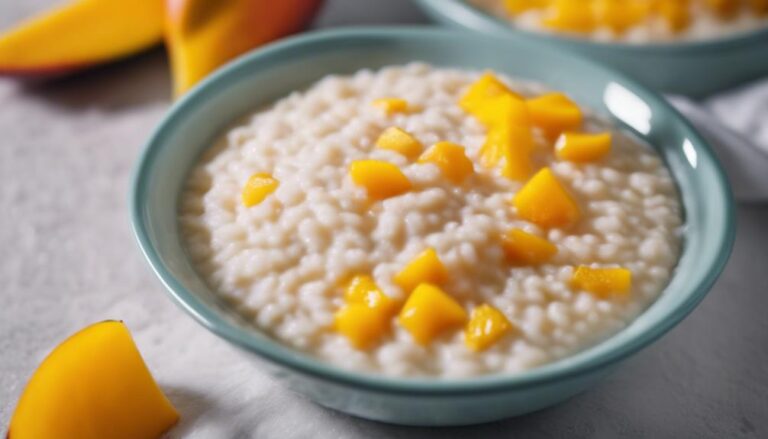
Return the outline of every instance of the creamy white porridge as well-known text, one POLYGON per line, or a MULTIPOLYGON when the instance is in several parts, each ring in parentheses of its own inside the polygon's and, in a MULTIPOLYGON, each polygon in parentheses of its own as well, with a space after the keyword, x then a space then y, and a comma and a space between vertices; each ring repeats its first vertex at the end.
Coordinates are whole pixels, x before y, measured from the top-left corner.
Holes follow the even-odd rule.
POLYGON ((512 25, 521 29, 537 32, 558 32, 605 42, 617 41, 640 44, 645 43, 703 40, 713 39, 768 26, 768 1, 762 0, 466 0, 471 4, 492 14, 509 21, 512 25), (558 15, 557 8, 562 8, 571 18, 559 22, 555 20, 548 23, 548 19, 558 15), (610 13, 600 13, 610 8, 610 13), (574 14, 564 10, 569 8, 574 14), (592 12, 585 13, 590 7, 592 12))
MULTIPOLYGON (((191 173, 180 203, 180 223, 184 240, 196 267, 213 289, 265 331, 282 342, 345 368, 397 376, 464 376, 525 370, 567 356, 621 330, 659 296, 672 274, 680 252, 682 216, 674 182, 655 151, 587 114, 583 131, 614 131, 611 153, 596 162, 576 163, 555 158, 553 140, 534 127, 535 145, 531 153, 536 170, 547 165, 580 207, 581 218, 566 227, 543 227, 521 218, 511 201, 526 183, 501 176, 499 169, 481 165, 480 151, 489 131, 456 103, 481 73, 411 64, 342 76, 328 76, 305 91, 296 92, 236 123, 201 159, 191 173), (385 334, 363 350, 334 328, 334 319, 345 305, 344 284, 354 276, 369 275, 387 297, 400 306, 410 295, 394 279, 407 263, 430 247, 448 272, 440 288, 468 313, 484 302, 500 312, 512 328, 480 353, 467 348, 461 327, 443 331, 427 344, 416 343, 413 334, 393 315, 385 334), (400 153, 374 146, 380 134, 390 127, 400 127, 421 142, 425 149, 442 140, 464 146, 473 172, 460 183, 451 180, 433 163, 421 163, 400 153), (398 166, 413 187, 401 194, 378 201, 350 178, 350 165, 357 160, 379 160, 398 166), (572 278, 576 266, 621 267, 632 272, 631 288, 625 295, 600 295, 575 287, 572 278), (510 264, 498 236, 516 228, 549 241, 558 251, 548 261, 536 264, 510 264), (245 207, 240 192, 254 173, 272 176, 280 184, 258 204, 245 207), (406 100, 410 111, 388 113, 370 104, 375 99, 394 96, 406 100)), ((525 97, 543 92, 542 87, 503 80, 525 97)))

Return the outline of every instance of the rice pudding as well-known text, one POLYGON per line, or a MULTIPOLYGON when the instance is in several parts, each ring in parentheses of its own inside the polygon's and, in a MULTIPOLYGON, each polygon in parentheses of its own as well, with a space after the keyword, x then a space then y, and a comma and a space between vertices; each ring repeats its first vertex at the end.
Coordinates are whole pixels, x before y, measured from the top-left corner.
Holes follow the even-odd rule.
POLYGON ((562 33, 604 42, 651 43, 715 39, 740 32, 744 32, 768 25, 768 0, 467 0, 470 4, 508 21, 517 28, 537 32, 562 33))
POLYGON ((650 147, 580 107, 567 96, 495 73, 442 68, 415 63, 345 76, 329 76, 237 122, 205 153, 190 174, 180 200, 179 217, 182 236, 195 267, 213 290, 265 332, 288 345, 344 368, 394 376, 462 377, 527 370, 580 351, 621 330, 657 298, 672 276, 681 249, 682 212, 675 185, 658 154, 650 147))

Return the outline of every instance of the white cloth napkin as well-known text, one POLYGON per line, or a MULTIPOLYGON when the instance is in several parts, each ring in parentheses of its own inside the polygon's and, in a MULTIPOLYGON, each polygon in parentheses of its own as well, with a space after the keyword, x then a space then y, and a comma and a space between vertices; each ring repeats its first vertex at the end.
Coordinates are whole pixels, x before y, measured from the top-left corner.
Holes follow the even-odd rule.
POLYGON ((671 103, 687 117, 710 142, 721 161, 727 173, 737 200, 741 202, 768 202, 768 80, 764 80, 736 90, 725 92, 698 103, 679 96, 668 96, 671 103))

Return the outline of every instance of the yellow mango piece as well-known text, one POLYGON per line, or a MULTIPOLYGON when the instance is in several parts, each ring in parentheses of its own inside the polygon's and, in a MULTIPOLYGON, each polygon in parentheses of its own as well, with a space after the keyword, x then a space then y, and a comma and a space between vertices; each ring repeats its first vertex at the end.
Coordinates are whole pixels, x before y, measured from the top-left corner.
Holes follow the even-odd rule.
POLYGON ((448 330, 461 326, 466 322, 467 318, 466 312, 461 305, 438 287, 428 283, 422 283, 415 288, 404 305, 399 315, 399 324, 409 331, 416 342, 422 345, 427 345, 436 337, 448 330))
POLYGON ((373 101, 372 105, 382 110, 385 114, 390 115, 397 113, 407 112, 409 109, 409 105, 406 99, 388 97, 380 98, 373 101))
POLYGON ((539 9, 547 6, 550 0, 504 0, 503 4, 502 4, 506 12, 513 16, 529 10, 535 9, 539 9))
POLYGON ((527 107, 524 100, 518 97, 508 94, 503 94, 498 96, 490 97, 478 103, 473 110, 472 114, 484 125, 489 128, 510 124, 521 126, 530 126, 530 120, 527 107))
POLYGON ((582 112, 578 105, 564 94, 560 93, 549 93, 534 98, 528 99, 526 102, 533 125, 542 129, 549 138, 556 138, 561 133, 565 131, 571 131, 579 129, 582 125, 583 117, 582 112))
POLYGON ((649 0, 594 0, 594 11, 596 19, 598 23, 609 28, 615 33, 620 34, 624 32, 628 29, 636 26, 648 18, 651 10, 651 4, 649 0))
POLYGON ((549 10, 542 22, 544 26, 555 30, 578 33, 588 33, 594 31, 596 24, 591 1, 579 0, 554 0, 552 4, 549 6, 549 10))
POLYGON ((449 274, 447 270, 439 258, 436 252, 433 248, 427 248, 407 264, 394 278, 394 282, 403 289, 406 293, 410 293, 415 287, 422 283, 428 283, 438 285, 442 284, 448 280, 449 274))
POLYGON ((586 266, 578 266, 572 276, 571 282, 573 287, 579 289, 587 291, 601 297, 606 298, 615 295, 625 296, 630 292, 632 276, 631 271, 625 268, 593 268, 586 266))
POLYGON ((491 128, 485 142, 480 150, 481 163, 487 167, 492 167, 502 162, 502 175, 512 180, 523 181, 529 177, 533 170, 533 163, 531 157, 534 143, 530 127, 511 124, 507 123, 491 128))
POLYGON ((512 324, 501 311, 487 304, 484 304, 472 310, 470 319, 465 330, 465 345, 471 350, 475 352, 480 352, 485 350, 498 341, 507 334, 511 332, 514 328, 512 324))
POLYGON ((691 10, 689 0, 655 0, 655 10, 673 32, 679 32, 685 30, 690 25, 691 19, 691 10))
POLYGON ((524 219, 546 228, 567 226, 577 221, 581 214, 578 206, 573 198, 554 175, 549 168, 543 168, 529 180, 526 184, 515 196, 513 202, 519 216, 524 219))
POLYGON ((48 355, 31 377, 21 396, 10 422, 8 439, 157 439, 178 421, 179 415, 154 381, 125 325, 117 321, 105 321, 87 327, 64 341, 48 355))
POLYGON ((378 138, 375 145, 379 148, 392 150, 397 152, 410 159, 416 158, 423 151, 423 145, 414 136, 402 129, 397 127, 390 127, 385 130, 378 138))
POLYGON ((514 264, 519 265, 532 265, 544 263, 550 260, 558 251, 558 247, 545 239, 516 228, 509 231, 502 237, 502 246, 509 261, 514 264))
MULTIPOLYGON (((320 7, 323 0, 228 0, 224 1, 196 0, 165 0, 165 11, 160 16, 165 16, 165 38, 169 52, 176 97, 181 95, 203 78, 227 62, 249 50, 286 35, 300 31, 307 26, 320 7)), ((121 3, 143 3, 143 1, 112 0, 121 3)))
POLYGON ((27 75, 56 75, 68 73, 131 55, 162 42, 163 30, 164 0, 127 1, 123 0, 78 0, 67 2, 27 21, 0 36, 0 74, 27 75))
POLYGON ((584 133, 567 132, 562 134, 556 143, 555 148, 557 159, 580 163, 597 161, 606 156, 611 151, 612 135, 610 132, 594 134, 584 133))
POLYGON ((377 309, 386 314, 393 315, 397 310, 398 303, 388 296, 378 287, 370 276, 366 275, 356 275, 349 283, 345 291, 345 301, 349 304, 361 304, 373 309, 377 309))
POLYGON ((474 173, 474 167, 472 161, 466 156, 464 147, 450 142, 443 141, 435 144, 421 155, 418 161, 420 163, 435 163, 441 170, 443 175, 450 181, 455 184, 461 184, 466 178, 474 173))
POLYGON ((251 207, 260 203, 269 195, 276 190, 280 182, 267 173, 255 173, 247 181, 242 191, 241 196, 243 205, 247 207, 251 207))
POLYGON ((413 188, 410 181, 396 165, 387 162, 376 160, 359 160, 352 162, 350 169, 350 175, 354 183, 366 189, 369 197, 380 200, 400 195, 409 191, 413 188))
POLYGON ((475 114, 482 106, 487 99, 503 95, 507 95, 523 99, 511 90, 491 72, 486 72, 476 81, 471 85, 459 101, 460 107, 470 114, 475 114))
POLYGON ((334 324, 335 330, 347 338, 348 340, 355 348, 363 350, 369 348, 389 332, 392 314, 385 312, 380 308, 373 308, 361 303, 350 303, 342 307, 334 316, 334 324))

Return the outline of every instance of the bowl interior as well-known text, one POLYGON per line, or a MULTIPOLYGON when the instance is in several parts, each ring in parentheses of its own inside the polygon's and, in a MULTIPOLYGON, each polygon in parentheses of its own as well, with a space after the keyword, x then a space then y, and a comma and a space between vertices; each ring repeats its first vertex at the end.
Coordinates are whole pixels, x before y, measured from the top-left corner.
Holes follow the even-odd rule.
POLYGON ((401 28, 349 29, 310 34, 281 42, 241 58, 212 76, 174 106, 149 142, 136 170, 132 199, 133 226, 143 252, 175 301, 205 326, 226 339, 285 367, 351 385, 419 392, 488 391, 552 380, 563 374, 576 374, 620 360, 660 336, 687 314, 705 295, 726 262, 733 239, 732 203, 726 181, 709 148, 684 120, 656 95, 619 74, 578 58, 538 46, 437 29, 401 28), (672 172, 679 187, 686 214, 684 250, 672 282, 656 302, 624 330, 600 344, 568 358, 515 376, 490 376, 466 380, 394 379, 344 371, 284 346, 257 331, 217 298, 196 273, 185 253, 177 228, 177 200, 186 175, 201 152, 235 119, 294 90, 300 90, 329 73, 351 73, 362 68, 373 68, 419 60, 435 65, 472 69, 493 69, 515 77, 542 82, 555 89, 564 90, 582 104, 611 119, 657 148, 672 172))

